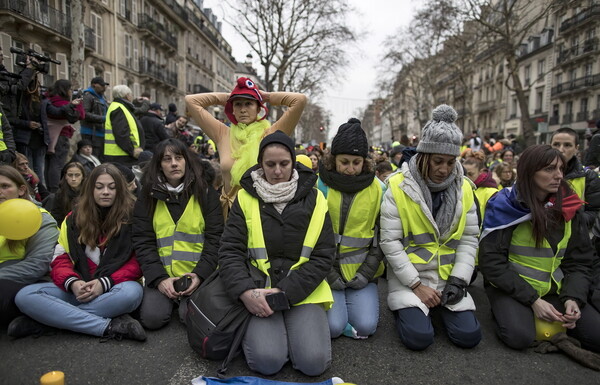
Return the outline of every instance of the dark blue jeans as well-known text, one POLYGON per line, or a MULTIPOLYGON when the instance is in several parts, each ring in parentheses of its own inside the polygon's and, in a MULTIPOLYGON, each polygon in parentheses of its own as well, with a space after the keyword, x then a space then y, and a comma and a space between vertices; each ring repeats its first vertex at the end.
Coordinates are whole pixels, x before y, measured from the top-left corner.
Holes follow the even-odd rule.
POLYGON ((424 350, 434 342, 434 331, 431 319, 431 312, 439 312, 448 334, 449 339, 456 345, 463 348, 471 348, 476 346, 480 342, 482 337, 480 325, 473 311, 451 311, 444 307, 437 307, 430 310, 430 315, 425 315, 421 309, 415 307, 411 308, 400 309, 394 312, 396 320, 396 326, 403 344, 408 348, 412 350, 424 350))

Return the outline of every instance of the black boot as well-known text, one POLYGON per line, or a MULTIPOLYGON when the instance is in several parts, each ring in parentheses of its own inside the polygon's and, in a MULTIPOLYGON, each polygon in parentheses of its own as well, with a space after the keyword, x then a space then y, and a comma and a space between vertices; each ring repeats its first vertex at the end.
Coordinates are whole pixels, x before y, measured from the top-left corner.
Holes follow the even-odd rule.
POLYGON ((15 338, 20 338, 32 335, 37 338, 42 335, 52 333, 55 329, 51 327, 38 322, 31 318, 25 315, 22 315, 12 320, 7 329, 7 336, 15 338))
POLYGON ((119 340, 123 338, 131 339, 139 341, 146 341, 146 334, 144 329, 140 323, 128 314, 125 314, 115 318, 110 322, 108 327, 105 332, 105 337, 109 339, 115 339, 119 340))

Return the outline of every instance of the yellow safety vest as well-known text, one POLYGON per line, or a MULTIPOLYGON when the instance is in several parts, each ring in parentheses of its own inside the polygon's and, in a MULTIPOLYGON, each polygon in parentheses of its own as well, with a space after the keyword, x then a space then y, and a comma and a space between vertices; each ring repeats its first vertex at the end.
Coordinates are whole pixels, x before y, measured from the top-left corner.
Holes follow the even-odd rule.
POLYGON ((562 278, 565 276, 560 268, 560 264, 565 252, 571 233, 571 222, 566 222, 564 228, 564 234, 562 240, 558 243, 556 253, 553 253, 552 249, 545 238, 542 246, 538 248, 532 235, 532 225, 529 220, 518 225, 514 231, 512 236, 508 259, 511 268, 515 271, 537 291, 539 296, 542 297, 550 291, 553 280, 557 286, 557 292, 560 293, 562 278))
MULTIPOLYGON (((266 279, 265 288, 271 288, 271 282, 269 272, 270 266, 264 240, 260 210, 258 199, 252 196, 242 188, 238 193, 237 198, 241 209, 244 214, 248 231, 248 252, 250 257, 251 263, 266 275, 266 279)), ((317 242, 324 224, 325 218, 327 211, 327 201, 318 189, 316 202, 303 243, 303 245, 298 262, 293 265, 290 269, 290 273, 294 270, 298 269, 302 264, 309 261, 312 251, 317 242)), ((307 296, 304 300, 293 305, 295 306, 312 303, 317 304, 321 304, 326 310, 330 309, 333 303, 333 298, 331 290, 326 280, 323 280, 312 293, 307 296)))
POLYGON ((403 239, 401 239, 410 260, 414 264, 429 264, 437 257, 438 271, 442 279, 447 280, 452 271, 456 255, 456 250, 462 237, 465 227, 467 213, 474 203, 474 194, 471 185, 467 180, 463 178, 462 193, 462 203, 463 211, 456 230, 445 242, 441 243, 431 222, 423 212, 419 204, 415 202, 400 189, 399 185, 404 179, 404 175, 400 173, 393 176, 389 181, 402 223, 403 231, 403 239))
POLYGON ((3 135, 2 124, 2 117, 3 115, 0 111, 0 151, 3 151, 7 149, 7 147, 4 141, 3 135))
POLYGON ((165 202, 158 200, 153 218, 153 228, 156 234, 158 253, 164 266, 166 271, 170 277, 179 277, 186 273, 191 272, 196 266, 201 257, 204 241, 204 231, 205 225, 200 206, 193 195, 189 200, 182 215, 176 224, 173 220, 165 202))
MULTIPOLYGON (((26 245, 29 239, 19 240, 21 241, 17 241, 12 252, 8 246, 8 241, 5 237, 0 235, 0 264, 9 260, 20 260, 24 258, 26 253, 26 245)), ((52 215, 48 211, 42 208, 39 209, 41 213, 47 213, 48 215, 52 215)))
POLYGON ((483 221, 485 212, 485 208, 488 200, 496 193, 500 190, 498 188, 488 187, 478 187, 474 192, 477 199, 479 203, 480 215, 481 220, 483 221))
POLYGON ((586 200, 584 199, 585 193, 585 177, 580 177, 576 178, 567 180, 570 186, 578 196, 581 200, 586 200))
MULTIPOLYGON (((356 193, 350 205, 343 228, 343 234, 340 234, 341 221, 342 193, 334 189, 330 188, 328 192, 327 201, 336 243, 339 247, 339 261, 342 275, 347 282, 354 277, 361 264, 365 261, 369 251, 369 247, 374 241, 376 220, 379 214, 382 191, 379 181, 375 178, 370 186, 356 193)), ((375 278, 383 274, 384 266, 382 262, 375 275, 375 278)))
POLYGON ((122 110, 129 126, 130 134, 130 139, 134 148, 139 147, 140 143, 138 128, 136 120, 132 113, 128 109, 126 106, 121 103, 112 101, 107 111, 105 125, 105 134, 104 155, 113 156, 129 156, 129 154, 119 147, 115 140, 112 127, 112 123, 110 117, 112 112, 118 109, 122 110))

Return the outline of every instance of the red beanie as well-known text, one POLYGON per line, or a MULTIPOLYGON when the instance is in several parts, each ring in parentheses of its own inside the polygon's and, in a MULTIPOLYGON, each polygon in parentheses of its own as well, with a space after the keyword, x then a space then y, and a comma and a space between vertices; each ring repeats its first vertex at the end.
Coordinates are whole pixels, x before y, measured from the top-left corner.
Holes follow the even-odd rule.
POLYGON ((238 98, 243 98, 255 100, 259 103, 260 107, 265 111, 264 115, 257 120, 264 120, 268 113, 268 110, 263 103, 263 99, 256 84, 251 79, 244 77, 237 78, 237 83, 225 105, 225 113, 229 119, 234 124, 238 124, 237 120, 233 114, 233 107, 232 100, 238 98))

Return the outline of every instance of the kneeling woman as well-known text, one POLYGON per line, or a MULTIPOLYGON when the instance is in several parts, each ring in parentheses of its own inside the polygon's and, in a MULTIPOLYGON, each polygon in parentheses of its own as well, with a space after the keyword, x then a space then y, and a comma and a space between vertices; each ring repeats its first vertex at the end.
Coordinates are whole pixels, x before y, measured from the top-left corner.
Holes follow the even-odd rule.
MULTIPOLYGON (((54 283, 43 283, 27 286, 18 293, 15 301, 20 310, 34 320, 49 326, 97 336, 134 339, 142 341, 147 338, 141 325, 127 314, 138 307, 142 299, 143 289, 137 281, 142 275, 131 244, 131 221, 134 199, 127 189, 126 182, 116 167, 107 163, 95 168, 84 183, 78 205, 62 224, 59 242, 55 249, 55 257, 51 264, 51 276, 54 283)), ((16 333, 15 337, 21 337, 36 329, 34 321, 23 316, 18 325, 11 323, 11 329, 16 333)))
POLYGON ((480 325, 474 314, 475 305, 466 288, 474 269, 478 231, 478 217, 471 182, 464 177, 462 166, 456 161, 463 138, 460 129, 453 123, 458 115, 450 106, 440 105, 433 112, 433 120, 429 121, 423 129, 422 138, 417 147, 417 154, 404 164, 400 172, 389 178, 389 187, 385 194, 381 210, 381 247, 388 260, 388 304, 396 318, 396 324, 401 340, 406 347, 413 350, 423 350, 434 342, 434 332, 430 318, 430 311, 439 311, 451 342, 466 349, 476 346, 481 340, 480 325))
POLYGON ((376 332, 379 315, 379 299, 376 279, 383 274, 382 254, 377 244, 375 236, 378 231, 382 189, 379 181, 375 176, 371 162, 367 159, 368 149, 367 137, 362 128, 359 120, 352 118, 345 124, 341 125, 332 142, 331 155, 326 156, 320 170, 320 183, 319 187, 327 199, 337 246, 335 264, 328 277, 335 301, 333 307, 328 312, 328 317, 332 339, 339 337, 342 333, 355 338, 366 338, 376 332))
POLYGON ((511 348, 523 350, 532 344, 536 335, 534 318, 550 322, 558 322, 568 329, 566 333, 578 339, 584 348, 598 352, 600 348, 600 315, 593 306, 586 306, 593 264, 596 257, 589 238, 585 218, 580 208, 583 203, 564 179, 565 159, 559 151, 547 145, 535 145, 527 148, 522 154, 518 166, 518 178, 514 188, 502 190, 488 201, 479 250, 479 265, 486 282, 486 290, 497 326, 497 332, 501 340, 511 348))
POLYGON ((295 369, 312 376, 320 375, 329 367, 331 360, 331 342, 326 312, 333 300, 331 291, 325 279, 331 268, 334 254, 334 239, 326 201, 320 192, 313 187, 317 177, 309 168, 296 164, 293 140, 280 130, 263 138, 259 146, 258 164, 247 171, 241 179, 241 189, 232 207, 223 235, 219 255, 220 275, 228 285, 228 293, 233 298, 241 300, 252 315, 243 343, 243 348, 248 365, 253 370, 266 375, 277 373, 290 359, 295 369), (271 294, 281 297, 288 310, 272 311, 265 297, 271 294), (256 266, 266 278, 265 287, 257 287, 248 270, 256 266), (247 266, 248 255, 253 266, 247 266))
POLYGON ((148 329, 157 329, 169 323, 174 305, 178 303, 180 320, 184 322, 187 311, 187 297, 216 269, 219 241, 223 227, 223 220, 218 193, 207 182, 203 164, 196 155, 190 152, 183 141, 171 138, 161 142, 156 146, 154 155, 146 167, 142 181, 143 189, 140 197, 136 203, 134 212, 133 241, 145 278, 144 298, 140 310, 140 322, 148 329), (175 282, 182 277, 189 282, 188 286, 179 287, 175 282))

